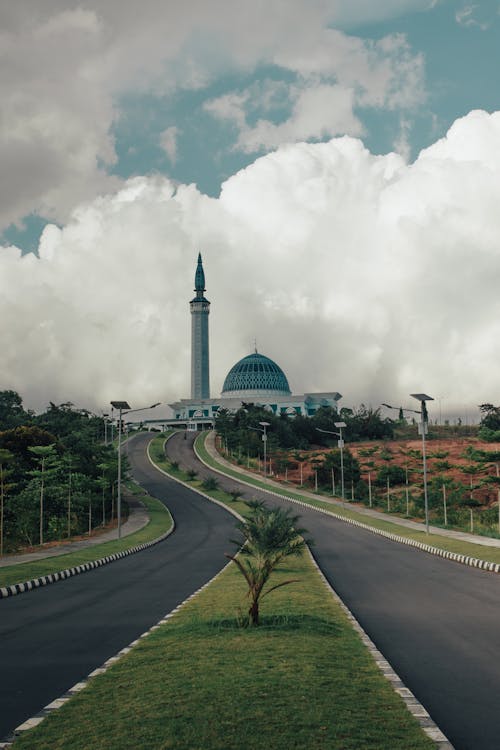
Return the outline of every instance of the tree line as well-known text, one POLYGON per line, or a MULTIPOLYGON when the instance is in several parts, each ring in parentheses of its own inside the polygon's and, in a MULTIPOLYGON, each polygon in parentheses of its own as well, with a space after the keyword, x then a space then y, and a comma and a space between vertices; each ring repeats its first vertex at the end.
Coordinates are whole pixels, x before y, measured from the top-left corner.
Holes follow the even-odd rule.
MULTIPOLYGON (((349 443, 369 440, 393 438, 395 421, 380 416, 380 410, 362 405, 355 409, 343 408, 339 411, 328 407, 321 408, 311 417, 284 414, 276 415, 262 407, 251 404, 243 404, 239 410, 233 413, 226 410, 219 410, 216 422, 216 429, 225 450, 239 456, 241 463, 245 457, 254 458, 263 455, 262 439, 263 431, 260 422, 266 422, 267 454, 271 458, 275 470, 283 474, 287 468, 296 468, 304 459, 300 452, 316 447, 335 448, 327 454, 314 462, 317 482, 321 485, 327 486, 331 484, 333 476, 340 480, 340 451, 336 449, 339 431, 334 423, 343 421, 346 426, 343 431, 349 443)), ((347 486, 358 488, 361 478, 359 463, 346 446, 343 451, 344 480, 347 486)))
POLYGON ((37 414, 24 408, 21 396, 15 390, 0 391, 0 554, 18 549, 87 533, 110 520, 114 513, 114 486, 117 474, 116 453, 112 446, 104 444, 104 419, 68 403, 57 405, 51 402, 45 413, 37 414))

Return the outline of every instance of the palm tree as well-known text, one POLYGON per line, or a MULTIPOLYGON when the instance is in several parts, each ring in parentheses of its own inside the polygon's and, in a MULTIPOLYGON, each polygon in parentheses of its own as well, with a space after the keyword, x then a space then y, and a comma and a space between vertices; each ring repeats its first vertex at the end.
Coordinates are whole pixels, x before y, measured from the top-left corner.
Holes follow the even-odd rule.
MULTIPOLYGON (((260 600, 276 589, 297 581, 297 579, 287 580, 263 590, 271 574, 284 558, 291 556, 299 556, 307 545, 302 536, 307 531, 296 526, 299 516, 291 515, 290 511, 277 508, 270 508, 260 501, 253 500, 246 503, 250 510, 249 517, 238 523, 237 527, 242 535, 244 543, 240 550, 239 557, 226 553, 226 556, 235 563, 247 582, 248 588, 247 595, 250 601, 248 613, 250 626, 259 626, 259 608, 260 600)), ((241 541, 233 541, 240 548, 241 541)))

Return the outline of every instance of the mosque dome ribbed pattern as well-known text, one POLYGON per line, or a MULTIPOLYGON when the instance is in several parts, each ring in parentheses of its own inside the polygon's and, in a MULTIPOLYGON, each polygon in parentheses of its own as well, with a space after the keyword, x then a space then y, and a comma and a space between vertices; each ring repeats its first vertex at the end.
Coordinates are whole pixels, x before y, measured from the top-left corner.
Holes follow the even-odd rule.
POLYGON ((291 393, 287 379, 283 371, 274 361, 257 351, 239 360, 231 369, 225 379, 221 395, 226 397, 235 396, 253 396, 266 395, 287 396, 291 393))

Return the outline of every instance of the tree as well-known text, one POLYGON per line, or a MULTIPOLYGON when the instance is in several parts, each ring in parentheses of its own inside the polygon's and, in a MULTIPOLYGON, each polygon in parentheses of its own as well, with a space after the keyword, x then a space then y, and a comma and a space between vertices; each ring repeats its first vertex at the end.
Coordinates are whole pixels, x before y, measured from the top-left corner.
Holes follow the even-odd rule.
POLYGON ((5 496, 8 485, 6 484, 6 480, 9 473, 7 466, 12 461, 14 457, 12 453, 5 449, 0 449, 0 556, 3 556, 4 540, 4 510, 5 496))
POLYGON ((500 407, 487 403, 479 405, 481 417, 480 427, 496 431, 500 430, 500 407))
POLYGON ((35 446, 29 448, 30 452, 34 454, 38 459, 39 469, 33 472, 34 476, 39 479, 40 499, 39 530, 39 544, 43 545, 43 527, 44 505, 44 498, 46 474, 48 467, 52 465, 56 456, 54 445, 47 446, 35 446))
POLYGON ((376 482, 377 486, 385 486, 388 480, 391 486, 403 484, 405 483, 406 475, 405 469, 396 465, 387 465, 382 467, 377 471, 376 482))
POLYGON ((29 416, 24 410, 22 404, 22 399, 17 392, 10 390, 0 391, 0 429, 4 430, 13 428, 23 423, 29 416))
MULTIPOLYGON (((327 454, 318 468, 318 480, 321 485, 328 486, 331 484, 331 472, 333 468, 336 477, 341 477, 341 454, 339 449, 334 449, 327 454)), ((344 480, 345 484, 349 483, 357 484, 361 477, 359 462, 348 448, 344 448, 343 453, 343 458, 344 480)))
POLYGON ((307 545, 302 535, 307 531, 296 526, 299 517, 284 509, 267 507, 263 502, 254 500, 246 502, 250 511, 248 517, 236 526, 242 535, 242 540, 233 542, 239 547, 244 542, 237 557, 226 552, 227 557, 235 563, 248 585, 247 595, 250 601, 248 612, 250 626, 259 626, 259 608, 260 600, 276 589, 297 581, 297 579, 289 579, 264 590, 270 576, 283 559, 292 556, 299 556, 307 545))
POLYGON ((15 455, 14 472, 15 481, 20 483, 24 486, 26 483, 26 478, 33 465, 33 456, 30 451, 30 447, 52 445, 57 443, 56 437, 50 433, 36 426, 21 425, 15 428, 0 432, 0 448, 7 449, 15 455))

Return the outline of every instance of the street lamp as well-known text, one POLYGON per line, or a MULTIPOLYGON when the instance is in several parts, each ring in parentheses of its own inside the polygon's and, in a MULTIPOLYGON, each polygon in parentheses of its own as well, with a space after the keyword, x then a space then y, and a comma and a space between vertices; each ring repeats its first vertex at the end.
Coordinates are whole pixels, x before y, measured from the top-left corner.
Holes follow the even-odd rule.
POLYGON ((118 524, 117 528, 118 532, 118 538, 121 538, 121 450, 122 416, 130 413, 154 408, 162 402, 158 402, 150 406, 137 409, 131 409, 127 401, 111 401, 111 406, 119 411, 118 432, 118 469, 117 492, 117 520, 118 524))
POLYGON ((104 428, 105 446, 109 445, 108 444, 107 429, 109 413, 102 412, 103 419, 104 423, 104 428))
MULTIPOLYGON (((429 534, 429 514, 428 503, 427 480, 426 446, 425 439, 427 428, 427 413, 425 405, 426 401, 434 400, 434 398, 422 393, 409 394, 419 402, 420 402, 420 410, 407 409, 403 409, 403 413, 405 411, 419 414, 421 419, 420 421, 419 430, 422 436, 423 477, 424 487, 424 498, 425 520, 426 533, 429 534)), ((382 405, 390 409, 394 409, 397 408, 384 403, 382 405)))
POLYGON ((264 445, 264 475, 268 474, 267 473, 267 429, 270 425, 270 423, 263 421, 259 422, 263 429, 256 427, 248 427, 248 429, 259 431, 263 433, 262 438, 264 445))
POLYGON ((345 498, 344 479, 344 470, 343 455, 344 441, 342 435, 342 429, 347 427, 346 422, 335 422, 334 424, 339 430, 339 432, 335 432, 316 428, 318 432, 335 435, 339 437, 338 443, 337 443, 340 450, 341 464, 341 490, 342 502, 345 498))
POLYGON ((264 446, 264 475, 268 474, 267 473, 267 434, 266 430, 271 424, 267 422, 263 421, 258 423, 263 427, 263 432, 262 439, 264 446))

